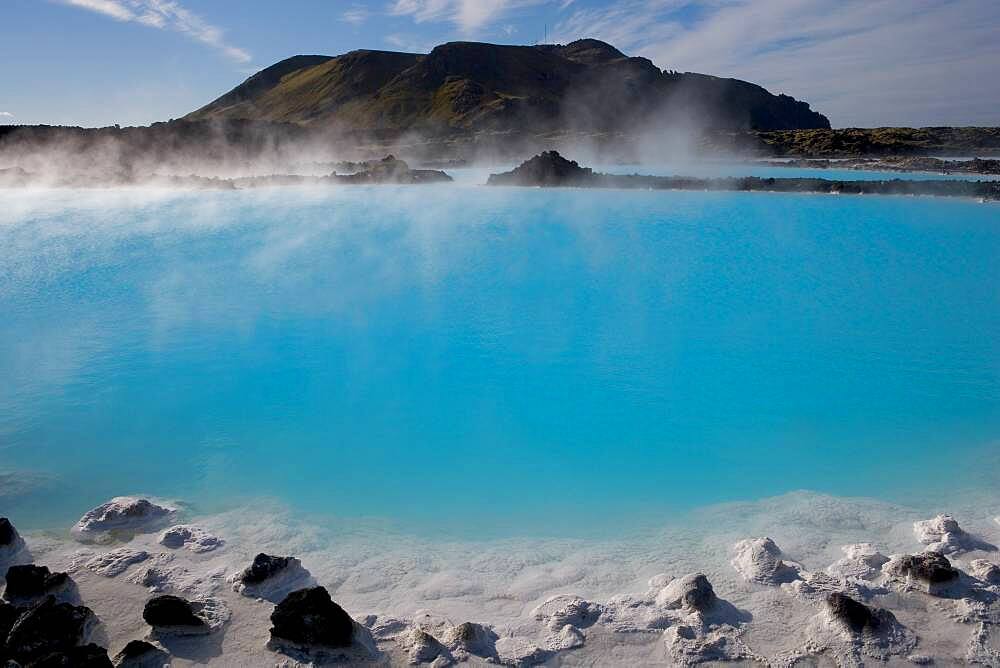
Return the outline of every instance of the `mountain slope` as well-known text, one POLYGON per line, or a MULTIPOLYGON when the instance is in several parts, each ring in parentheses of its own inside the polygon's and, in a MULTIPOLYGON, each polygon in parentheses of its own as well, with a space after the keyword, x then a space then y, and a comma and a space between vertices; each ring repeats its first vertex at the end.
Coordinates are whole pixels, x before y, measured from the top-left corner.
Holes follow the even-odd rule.
POLYGON ((289 122, 348 130, 413 130, 433 133, 478 130, 589 131, 624 132, 638 125, 686 123, 702 127, 770 130, 828 128, 829 121, 806 104, 784 95, 773 95, 756 84, 698 74, 662 72, 649 59, 629 57, 605 42, 588 39, 565 45, 511 46, 456 41, 438 46, 426 55, 364 50, 337 56, 295 56, 265 69, 220 98, 187 116, 185 120, 240 119, 289 122))

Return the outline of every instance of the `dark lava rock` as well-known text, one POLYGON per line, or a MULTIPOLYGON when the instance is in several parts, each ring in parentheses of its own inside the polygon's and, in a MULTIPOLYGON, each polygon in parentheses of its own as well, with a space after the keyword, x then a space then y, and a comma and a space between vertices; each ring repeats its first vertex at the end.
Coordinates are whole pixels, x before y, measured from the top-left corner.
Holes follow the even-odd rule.
POLYGON ((254 559, 251 565, 246 568, 239 576, 239 580, 245 584, 250 585, 261 583, 277 574, 285 569, 296 560, 292 557, 277 557, 260 553, 254 559))
POLYGON ((161 595, 148 600, 143 611, 143 618, 151 627, 207 627, 205 621, 194 614, 191 604, 186 600, 180 597, 169 595, 161 595))
POLYGON ((925 552, 920 554, 908 555, 902 558, 899 565, 899 570, 903 573, 932 584, 938 584, 951 581, 959 577, 959 571, 951 566, 950 561, 942 554, 935 552, 925 552))
POLYGON ((24 668, 113 668, 113 664, 109 658, 106 649, 92 643, 87 645, 76 647, 63 651, 52 653, 38 660, 25 664, 24 668))
POLYGON ((6 575, 6 588, 3 596, 8 600, 21 600, 38 598, 68 585, 71 581, 68 575, 63 572, 51 573, 47 567, 32 565, 16 565, 8 568, 6 575))
POLYGON ((5 517, 0 517, 0 547, 6 547, 16 545, 20 540, 20 536, 11 522, 5 517))
POLYGON ((407 163, 390 155, 379 161, 368 161, 356 166, 361 168, 353 174, 341 175, 334 174, 327 178, 345 183, 415 184, 442 182, 451 182, 452 178, 443 171, 424 169, 410 169, 407 163))
POLYGON ((317 586, 292 592, 276 606, 270 618, 273 625, 270 631, 273 640, 282 640, 305 645, 320 645, 339 648, 351 646, 355 626, 353 620, 339 605, 332 601, 328 592, 324 587, 317 586))
POLYGON ((523 163, 512 171, 501 174, 492 174, 488 180, 488 185, 547 186, 569 186, 583 184, 593 179, 595 173, 589 168, 581 167, 577 162, 568 160, 555 151, 547 151, 533 157, 523 163))
POLYGON ((878 628, 879 620, 867 606, 839 592, 834 592, 829 595, 826 600, 829 607, 834 616, 844 622, 855 632, 860 633, 866 628, 878 628))
POLYGON ((114 657, 114 665, 120 668, 138 668, 147 666, 161 668, 170 662, 170 655, 157 646, 143 640, 132 640, 114 657))
POLYGON ((27 663, 58 652, 66 652, 78 646, 86 637, 90 627, 96 620, 90 608, 63 603, 57 603, 55 597, 49 596, 45 600, 22 612, 12 627, 7 637, 7 651, 12 658, 22 663, 27 663))

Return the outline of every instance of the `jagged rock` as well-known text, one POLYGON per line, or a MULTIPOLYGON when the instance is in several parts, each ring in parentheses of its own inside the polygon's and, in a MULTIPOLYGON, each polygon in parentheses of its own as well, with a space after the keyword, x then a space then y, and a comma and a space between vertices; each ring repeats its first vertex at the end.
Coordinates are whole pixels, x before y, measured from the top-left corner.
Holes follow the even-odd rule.
POLYGON ((946 556, 936 552, 925 552, 912 555, 901 555, 895 556, 883 567, 883 571, 896 576, 911 577, 932 585, 936 585, 953 581, 959 577, 959 571, 952 567, 946 556))
POLYGON ((991 585, 1000 585, 1000 566, 984 559, 977 559, 970 562, 970 572, 977 578, 991 585))
POLYGON ((354 623, 350 616, 330 598, 328 591, 324 588, 318 586, 293 592, 278 604, 271 616, 272 627, 270 631, 272 639, 277 639, 303 645, 319 645, 336 648, 351 646, 354 634, 354 623))
POLYGON ((928 520, 914 522, 914 534, 919 542, 927 546, 926 550, 945 554, 955 554, 979 549, 996 550, 994 546, 987 544, 964 531, 953 517, 949 515, 942 514, 928 520))
POLYGON ((159 543, 169 548, 174 549, 184 548, 196 553, 204 553, 215 550, 224 544, 223 540, 200 527, 185 525, 176 525, 165 530, 159 537, 159 543))
POLYGON ((488 185, 542 186, 548 187, 581 185, 594 178, 593 169, 581 167, 576 161, 567 160, 556 151, 546 151, 527 160, 513 170, 502 174, 493 174, 489 176, 488 185))
POLYGON ((582 628, 592 625, 600 616, 603 608, 599 605, 576 596, 558 595, 551 597, 532 610, 532 615, 536 620, 545 622, 551 629, 559 629, 568 624, 582 628))
POLYGON ((499 637, 492 629, 473 622, 465 622, 446 631, 443 637, 444 643, 452 652, 468 654, 483 658, 496 658, 496 652, 495 645, 499 637))
POLYGON ((717 600, 712 586, 705 575, 700 573, 686 575, 672 581, 665 586, 656 597, 656 603, 668 609, 676 609, 683 608, 688 610, 702 612, 712 607, 717 600))
POLYGON ((96 620, 91 610, 86 607, 57 602, 53 596, 49 596, 43 601, 22 612, 12 626, 7 637, 7 650, 10 657, 23 664, 39 659, 56 652, 64 652, 86 642, 96 620))
POLYGON ((496 653, 500 664, 503 665, 520 667, 537 665, 545 662, 551 656, 550 652, 523 638, 517 637, 502 637, 495 642, 496 653))
POLYGON ((59 594, 72 587, 72 581, 68 574, 64 572, 51 573, 47 566, 25 565, 16 565, 8 568, 6 575, 6 587, 3 595, 4 599, 14 602, 26 602, 33 601, 51 594, 59 594))
POLYGON ((0 565, 7 563, 23 550, 25 546, 23 539, 19 534, 13 524, 5 517, 0 517, 0 565))
POLYGON ((116 577, 125 571, 134 564, 146 561, 151 556, 145 551, 123 547, 97 556, 86 562, 85 568, 106 577, 116 577))
POLYGON ((261 553, 257 555, 249 566, 232 578, 233 590, 249 597, 260 598, 274 602, 284 599, 288 594, 315 584, 311 574, 303 567, 298 559, 289 556, 277 557, 261 553))
POLYGON ((118 668, 162 668, 170 663, 170 654, 159 645, 140 640, 131 640, 114 658, 114 665, 118 668))
POLYGON ((146 499, 131 497, 117 497, 89 511, 76 523, 71 532, 77 540, 85 542, 103 542, 112 538, 114 533, 141 533, 156 530, 168 522, 176 513, 176 509, 155 504, 146 499))
POLYGON ((843 578, 854 578, 864 580, 872 580, 880 575, 882 566, 889 561, 889 558, 879 552, 875 546, 869 543, 859 543, 844 546, 840 549, 845 553, 845 557, 835 562, 825 570, 832 576, 843 578))
POLYGON ((572 625, 566 624, 560 629, 546 635, 542 642, 543 648, 553 652, 563 651, 580 647, 584 645, 585 638, 582 632, 572 625))
POLYGON ((51 653, 40 659, 26 664, 24 668, 114 668, 106 649, 90 642, 89 644, 51 653))
POLYGON ((749 582, 770 585, 777 585, 794 581, 800 577, 801 566, 792 562, 786 562, 781 559, 782 553, 779 547, 768 537, 741 540, 734 545, 735 555, 731 562, 735 569, 749 582))
POLYGON ((833 616, 848 626, 852 631, 859 633, 868 628, 877 628, 879 623, 877 618, 867 606, 843 594, 834 592, 830 594, 826 600, 829 610, 833 616))

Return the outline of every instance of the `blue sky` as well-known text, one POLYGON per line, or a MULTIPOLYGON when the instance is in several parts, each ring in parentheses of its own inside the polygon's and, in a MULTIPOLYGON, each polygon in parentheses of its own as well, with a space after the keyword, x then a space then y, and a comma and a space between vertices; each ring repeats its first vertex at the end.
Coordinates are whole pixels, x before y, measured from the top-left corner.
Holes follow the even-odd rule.
POLYGON ((291 0, 260 2, 233 0, 2 0, 0 27, 0 123, 42 123, 79 125, 142 124, 181 116, 232 88, 250 74, 283 58, 300 53, 336 54, 359 48, 424 51, 443 41, 465 39, 531 45, 544 39, 563 42, 590 35, 611 42, 629 54, 647 56, 662 68, 740 77, 808 101, 838 126, 911 125, 1000 125, 1000 0, 291 0))

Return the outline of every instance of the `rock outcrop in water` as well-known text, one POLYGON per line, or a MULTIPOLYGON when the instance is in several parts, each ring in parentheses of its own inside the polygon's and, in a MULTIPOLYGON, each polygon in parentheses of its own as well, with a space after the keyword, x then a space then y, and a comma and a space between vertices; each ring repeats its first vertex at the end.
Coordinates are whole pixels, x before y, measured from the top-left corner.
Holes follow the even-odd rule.
POLYGON ((252 563, 232 578, 233 589, 246 596, 264 599, 273 602, 280 601, 293 591, 304 588, 314 583, 311 575, 296 558, 288 556, 272 556, 261 553, 254 558, 252 563))
POLYGON ((349 647, 353 641, 354 631, 354 622, 348 614, 331 599, 326 589, 322 587, 314 587, 293 592, 277 605, 271 616, 272 627, 271 632, 272 638, 304 645, 319 645, 336 648, 349 647))
POLYGON ((945 554, 956 554, 976 550, 996 550, 996 547, 978 539, 964 531, 955 519, 949 515, 939 515, 931 519, 914 523, 914 533, 918 541, 926 546, 927 551, 945 554))
POLYGON ((271 616, 269 648, 307 661, 324 662, 358 662, 367 660, 378 654, 375 642, 367 628, 356 623, 331 597, 324 587, 316 586, 292 592, 276 606, 271 616))
POLYGON ((734 556, 731 563, 738 572, 749 582, 774 586, 791 582, 800 578, 800 565, 793 563, 787 563, 782 558, 782 553, 779 547, 768 537, 741 540, 734 547, 734 556))
POLYGON ((177 509, 156 504, 146 499, 134 497, 117 497, 86 513, 71 530, 76 538, 84 542, 103 542, 111 539, 115 533, 126 535, 133 533, 147 532, 159 529, 175 515, 177 509))
POLYGON ((206 553, 217 549, 224 544, 223 540, 200 527, 185 525, 176 525, 165 530, 159 537, 159 544, 172 549, 179 549, 183 548, 195 553, 206 553))
POLYGON ((598 173, 566 159, 554 151, 547 151, 526 161, 512 171, 490 175, 486 185, 495 186, 565 187, 664 190, 811 193, 830 194, 923 195, 954 197, 968 197, 986 200, 1000 200, 1000 181, 934 180, 864 180, 852 181, 811 178, 778 178, 744 177, 702 178, 682 176, 621 175, 598 173))
POLYGON ((11 562, 24 548, 24 541, 12 523, 5 517, 0 517, 0 568, 11 562))

